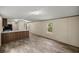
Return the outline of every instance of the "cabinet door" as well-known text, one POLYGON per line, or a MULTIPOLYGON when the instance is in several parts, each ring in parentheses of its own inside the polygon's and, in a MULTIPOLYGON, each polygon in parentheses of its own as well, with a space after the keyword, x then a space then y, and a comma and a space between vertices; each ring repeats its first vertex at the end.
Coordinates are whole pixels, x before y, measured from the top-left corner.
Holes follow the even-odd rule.
POLYGON ((1 18, 3 19, 2 23, 4 24, 1 25, 6 26, 7 24, 7 18, 1 18))

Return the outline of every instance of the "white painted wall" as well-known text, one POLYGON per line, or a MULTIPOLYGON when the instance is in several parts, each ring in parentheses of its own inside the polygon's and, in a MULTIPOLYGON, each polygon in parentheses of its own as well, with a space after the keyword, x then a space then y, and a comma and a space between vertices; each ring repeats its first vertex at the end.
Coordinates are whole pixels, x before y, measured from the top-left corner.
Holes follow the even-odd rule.
POLYGON ((69 18, 68 21, 68 39, 70 40, 69 43, 71 44, 79 47, 79 17, 75 17, 73 18, 69 18))
POLYGON ((71 45, 79 47, 79 16, 74 17, 68 18, 53 20, 40 22, 36 22, 30 23, 30 31, 36 34, 37 34, 51 38, 55 40, 57 40, 68 44, 72 44, 71 45), (47 30, 47 24, 50 22, 54 23, 53 24, 53 32, 52 33, 48 33, 47 30))
POLYGON ((17 25, 18 25, 18 30, 23 31, 27 30, 26 29, 25 23, 22 19, 22 21, 19 21, 17 25))
POLYGON ((2 17, 0 15, 0 47, 1 45, 1 38, 2 26, 2 17))

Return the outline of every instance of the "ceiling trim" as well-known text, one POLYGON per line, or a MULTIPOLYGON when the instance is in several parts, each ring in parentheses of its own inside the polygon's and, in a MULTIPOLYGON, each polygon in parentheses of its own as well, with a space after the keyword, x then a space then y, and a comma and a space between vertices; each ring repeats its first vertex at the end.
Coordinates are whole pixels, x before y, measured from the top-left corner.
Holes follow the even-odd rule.
POLYGON ((78 17, 79 15, 74 15, 70 16, 62 17, 50 19, 45 20, 47 19, 43 20, 35 20, 28 23, 37 22, 41 22, 45 21, 56 20, 61 19, 74 17, 78 17))

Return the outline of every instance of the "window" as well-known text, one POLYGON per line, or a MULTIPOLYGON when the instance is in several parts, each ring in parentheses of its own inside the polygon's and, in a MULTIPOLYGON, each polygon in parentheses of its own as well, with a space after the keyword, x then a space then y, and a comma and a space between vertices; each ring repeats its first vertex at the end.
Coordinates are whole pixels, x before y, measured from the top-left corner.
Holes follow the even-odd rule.
POLYGON ((48 23, 48 32, 52 32, 53 30, 53 23, 48 23))

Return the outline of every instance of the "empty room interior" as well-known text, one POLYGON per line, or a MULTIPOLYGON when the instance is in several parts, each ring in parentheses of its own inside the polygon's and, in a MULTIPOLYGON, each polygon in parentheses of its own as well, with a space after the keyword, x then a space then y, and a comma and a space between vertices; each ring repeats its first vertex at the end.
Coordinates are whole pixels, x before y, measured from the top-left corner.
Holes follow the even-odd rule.
POLYGON ((0 6, 0 53, 78 53, 79 51, 79 7, 77 6, 0 6))

